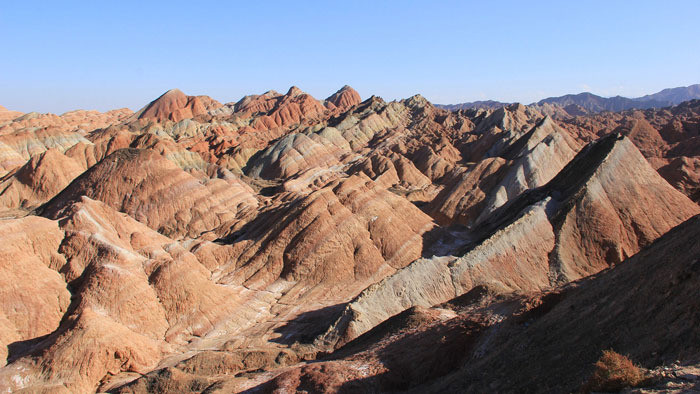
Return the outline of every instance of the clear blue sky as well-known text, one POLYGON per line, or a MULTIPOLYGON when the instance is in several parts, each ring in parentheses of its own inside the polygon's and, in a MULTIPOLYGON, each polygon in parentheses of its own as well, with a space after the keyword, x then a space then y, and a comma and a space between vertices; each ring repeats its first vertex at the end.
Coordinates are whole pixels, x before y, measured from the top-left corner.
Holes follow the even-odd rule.
POLYGON ((136 110, 171 87, 177 87, 189 94, 207 94, 222 102, 236 101, 244 95, 273 90, 284 91, 294 84, 318 98, 325 98, 346 83, 357 89, 364 98, 374 94, 389 100, 421 94, 437 104, 489 99, 529 102, 550 96, 587 91, 606 96, 617 95, 638 96, 666 88, 700 83, 700 1, 452 1, 247 1, 243 2, 169 1, 1 1, 0 6, 0 36, 2 40, 0 63, 0 105, 17 110, 61 113, 76 108, 105 110, 126 107, 136 110))

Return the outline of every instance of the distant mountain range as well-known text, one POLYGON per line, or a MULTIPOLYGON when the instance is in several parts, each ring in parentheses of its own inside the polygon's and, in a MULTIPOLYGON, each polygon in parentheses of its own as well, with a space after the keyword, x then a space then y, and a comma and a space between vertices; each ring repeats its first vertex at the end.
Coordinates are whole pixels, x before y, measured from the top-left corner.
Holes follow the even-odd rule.
MULTIPOLYGON (((610 111, 615 112, 630 109, 638 109, 659 108, 676 105, 682 102, 694 99, 700 99, 700 83, 690 86, 664 89, 656 93, 635 98, 630 98, 619 96, 607 98, 587 92, 547 98, 532 104, 541 106, 547 104, 561 107, 566 109, 574 107, 580 111, 581 109, 587 112, 597 112, 610 111)), ((451 110, 474 108, 478 109, 487 108, 497 108, 512 104, 489 100, 487 101, 479 101, 457 104, 442 105, 438 104, 438 107, 451 110)))

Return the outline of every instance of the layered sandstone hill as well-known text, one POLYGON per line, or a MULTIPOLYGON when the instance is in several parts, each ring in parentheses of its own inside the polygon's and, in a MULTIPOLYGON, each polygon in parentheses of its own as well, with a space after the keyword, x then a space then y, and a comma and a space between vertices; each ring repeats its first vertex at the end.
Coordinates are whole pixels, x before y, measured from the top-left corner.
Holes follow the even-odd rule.
MULTIPOLYGON (((511 144, 503 146, 492 145, 488 155, 471 168, 463 171, 450 182, 431 203, 431 213, 445 223, 459 223, 467 225, 475 225, 489 217, 494 210, 527 190, 541 186, 550 181, 574 156, 581 147, 580 143, 559 128, 548 116, 526 132, 517 134, 506 141, 511 144)), ((482 136, 482 140, 491 139, 482 136)))
MULTIPOLYGON (((37 251, 45 250, 46 258, 36 261, 45 271, 23 272, 14 277, 16 286, 22 285, 41 290, 51 302, 43 302, 34 295, 27 300, 27 309, 37 314, 36 319, 53 327, 48 330, 39 327, 38 335, 24 332, 18 322, 14 324, 20 340, 8 347, 10 365, 1 372, 14 389, 24 387, 52 390, 60 388, 68 392, 82 392, 92 390, 105 376, 123 371, 146 372, 155 367, 165 355, 212 330, 238 330, 256 321, 264 304, 256 302, 253 292, 241 287, 219 285, 209 280, 211 273, 205 266, 206 258, 200 258, 188 251, 187 246, 164 236, 102 203, 83 197, 67 206, 60 222, 45 220, 33 226, 9 227, 17 237, 29 238, 37 251), (53 230, 51 238, 43 234, 53 230)), ((19 253, 14 260, 25 258, 19 253)))
MULTIPOLYGON (((0 256, 3 275, 0 306, 0 389, 30 392, 238 392, 246 389, 328 391, 417 389, 430 391, 457 390, 460 375, 475 383, 460 389, 484 391, 490 382, 476 379, 467 358, 489 369, 510 351, 501 344, 511 336, 522 335, 517 325, 545 315, 561 298, 610 309, 576 286, 603 291, 632 309, 635 293, 660 303, 663 299, 639 287, 625 289, 624 297, 602 278, 619 274, 652 286, 653 276, 683 271, 676 265, 650 267, 645 252, 660 259, 695 227, 688 224, 654 244, 667 231, 700 212, 696 199, 699 102, 690 102, 668 109, 571 117, 543 106, 509 105, 503 108, 450 111, 437 108, 419 95, 391 103, 373 95, 365 101, 348 85, 321 101, 293 86, 284 94, 271 91, 223 105, 206 96, 189 96, 174 88, 138 111, 75 111, 64 114, 12 114, 0 119, 0 256), (443 385, 430 379, 452 373, 456 374, 443 385), (458 347, 460 357, 442 357, 458 347)), ((495 391, 512 390, 525 382, 515 374, 495 391)), ((586 328, 609 327, 605 321, 588 314, 586 328)), ((646 328, 671 323, 663 316, 642 326, 646 328)), ((583 360, 603 349, 596 339, 583 360)), ((682 337, 672 333, 657 336, 660 342, 682 337)), ((660 358, 682 356, 673 348, 660 358)), ((541 387, 560 387, 543 378, 541 387)), ((584 375, 571 375, 572 388, 584 375)), ((532 333, 538 339, 550 327, 532 333)))
POLYGON ((222 106, 220 103, 207 96, 188 96, 178 89, 171 89, 155 100, 131 116, 137 119, 150 119, 158 121, 169 120, 177 122, 184 119, 192 118, 196 116, 205 114, 222 106))
POLYGON ((32 208, 44 203, 64 189, 71 181, 85 171, 85 165, 65 155, 55 148, 51 148, 46 151, 35 156, 21 167, 7 175, 0 182, 0 207, 5 209, 20 208, 32 208))
POLYGON ((326 106, 333 108, 347 109, 348 108, 358 104, 361 102, 361 98, 358 92, 349 86, 345 84, 342 88, 326 99, 326 106))
MULTIPOLYGON (((431 308, 415 307, 392 317, 377 327, 315 363, 288 368, 274 378, 257 386, 253 392, 360 392, 409 390, 415 392, 576 392, 584 388, 602 351, 610 348, 627 355, 645 368, 686 366, 687 374, 678 373, 675 386, 693 391, 698 379, 700 331, 695 323, 700 317, 697 289, 700 284, 700 244, 694 241, 700 234, 700 216, 694 216, 655 241, 633 257, 594 276, 539 294, 497 296, 490 287, 482 286, 462 296, 431 308)), ((187 369, 180 367, 181 381, 197 381, 187 369)), ((232 381, 222 381, 215 387, 236 389, 232 381)), ((121 392, 137 392, 138 384, 121 392)))
POLYGON ((700 158, 698 154, 700 147, 700 100, 692 100, 671 108, 629 111, 599 115, 580 116, 561 120, 562 126, 586 138, 594 138, 613 132, 621 133, 629 137, 637 146, 650 163, 667 181, 697 202, 700 201, 700 174, 698 167, 700 158))
POLYGON ((681 193, 670 186, 654 171, 628 139, 613 134, 585 147, 553 180, 542 187, 530 190, 491 214, 483 224, 470 235, 475 240, 463 249, 466 253, 455 259, 449 256, 420 259, 388 278, 368 288, 349 304, 341 317, 321 339, 336 346, 351 340, 369 330, 389 317, 413 306, 429 307, 462 295, 479 286, 487 286, 504 293, 516 291, 524 292, 541 290, 587 276, 620 262, 679 223, 700 212, 700 208, 681 193))
POLYGON ((53 148, 63 152, 79 143, 90 144, 90 142, 86 137, 89 133, 125 120, 133 113, 128 108, 101 113, 96 111, 72 111, 59 116, 52 114, 40 114, 33 112, 15 118, 9 122, 0 122, 0 175, 4 176, 12 170, 20 167, 31 158, 53 148))
POLYGON ((24 113, 17 111, 13 111, 9 110, 2 106, 0 106, 0 122, 2 122, 9 121, 18 117, 22 115, 24 113))
POLYGON ((102 201, 114 208, 129 215, 166 235, 195 237, 222 227, 231 228, 248 213, 257 208, 258 202, 249 186, 234 177, 229 180, 198 177, 185 171, 170 160, 153 150, 128 148, 116 151, 82 174, 42 208, 43 215, 53 218, 61 218, 64 209, 83 196, 102 201))

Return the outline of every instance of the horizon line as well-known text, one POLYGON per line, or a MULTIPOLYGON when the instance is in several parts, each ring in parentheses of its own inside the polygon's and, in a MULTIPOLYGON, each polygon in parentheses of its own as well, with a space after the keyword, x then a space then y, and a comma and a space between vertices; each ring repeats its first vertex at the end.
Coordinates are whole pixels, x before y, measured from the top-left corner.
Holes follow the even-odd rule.
MULTIPOLYGON (((587 90, 581 91, 577 93, 568 93, 557 96, 548 96, 527 104, 522 101, 502 101, 494 98, 490 98, 452 103, 439 103, 432 100, 420 93, 417 93, 410 96, 391 100, 388 102, 401 101, 419 95, 427 100, 432 104, 438 106, 452 106, 476 103, 491 102, 500 103, 505 105, 520 104, 528 106, 532 105, 536 105, 541 101, 553 98, 558 98, 568 96, 575 96, 583 94, 590 94, 604 99, 616 98, 639 99, 649 95, 657 94, 666 90, 688 88, 696 86, 700 86, 700 83, 695 83, 684 86, 669 87, 637 97, 630 97, 619 95, 609 96, 597 94, 587 90)), ((95 111, 104 113, 126 109, 130 111, 135 112, 144 108, 168 92, 174 90, 178 90, 189 96, 206 96, 217 101, 220 100, 206 94, 200 95, 190 95, 176 87, 169 89, 142 105, 136 109, 126 106, 113 108, 102 111, 98 109, 84 108, 76 108, 60 113, 51 111, 47 112, 31 111, 25 112, 6 107, 0 102, 0 106, 9 111, 20 112, 24 114, 36 113, 43 114, 53 114, 59 116, 78 111, 95 111)), ((231 101, 223 102, 222 105, 226 105, 238 103, 246 97, 258 95, 263 95, 270 92, 274 92, 283 95, 287 93, 280 93, 274 89, 270 89, 260 93, 253 93, 244 95, 235 101, 231 101)), ((288 91, 295 87, 317 100, 322 101, 327 99, 332 95, 346 87, 354 89, 350 84, 344 84, 341 88, 334 91, 325 98, 320 99, 298 87, 298 85, 292 85, 286 90, 288 91)), ((363 98, 362 102, 372 97, 378 97, 385 100, 382 96, 372 94, 363 98)), ((362 93, 356 90, 362 98, 362 93)))

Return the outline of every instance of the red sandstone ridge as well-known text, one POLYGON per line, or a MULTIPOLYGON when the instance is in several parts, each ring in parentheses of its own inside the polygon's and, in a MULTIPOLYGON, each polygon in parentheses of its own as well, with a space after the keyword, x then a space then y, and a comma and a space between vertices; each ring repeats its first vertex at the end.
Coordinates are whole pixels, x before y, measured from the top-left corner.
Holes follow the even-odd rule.
POLYGON ((86 196, 103 202, 115 209, 123 212, 148 225, 153 229, 165 234, 175 236, 187 235, 194 236, 226 226, 232 226, 246 214, 249 208, 257 207, 257 201, 248 186, 237 180, 198 178, 183 170, 170 160, 151 150, 141 149, 121 149, 108 156, 72 182, 43 208, 46 215, 55 218, 61 217, 63 210, 82 196, 86 196), (128 194, 122 191, 129 190, 128 194))
POLYGON ((275 129, 301 123, 307 119, 311 120, 319 116, 324 112, 324 108, 319 101, 308 94, 302 91, 297 86, 292 86, 286 94, 268 97, 266 95, 260 96, 246 105, 237 106, 237 111, 249 114, 251 110, 259 108, 270 108, 268 112, 258 117, 252 123, 252 127, 259 130, 275 129))
POLYGON ((52 148, 38 155, 34 156, 23 166, 0 181, 0 208, 8 209, 17 208, 30 208, 35 207, 47 201, 64 189, 72 180, 86 170, 79 162, 63 154, 56 149, 52 148))
POLYGON ((169 120, 177 122, 184 119, 192 118, 198 115, 202 115, 213 109, 217 109, 223 105, 207 96, 188 96, 178 89, 171 89, 133 115, 134 119, 152 119, 158 121, 169 120))
POLYGON ((326 105, 332 108, 338 108, 345 109, 361 103, 361 98, 358 92, 351 87, 345 84, 342 88, 326 99, 326 105))

